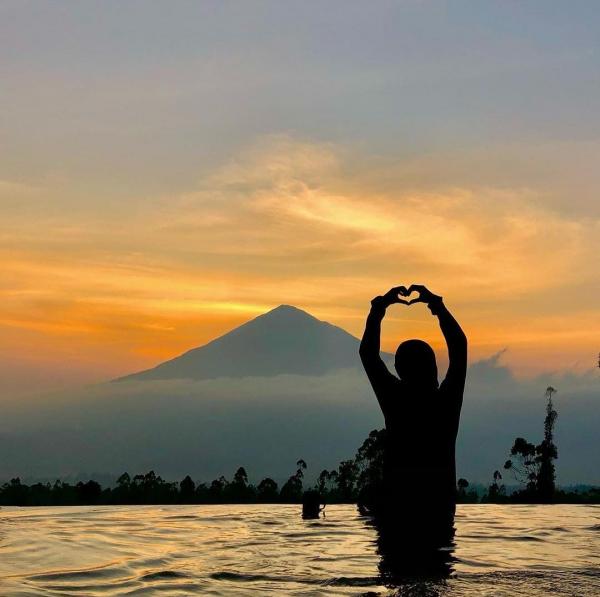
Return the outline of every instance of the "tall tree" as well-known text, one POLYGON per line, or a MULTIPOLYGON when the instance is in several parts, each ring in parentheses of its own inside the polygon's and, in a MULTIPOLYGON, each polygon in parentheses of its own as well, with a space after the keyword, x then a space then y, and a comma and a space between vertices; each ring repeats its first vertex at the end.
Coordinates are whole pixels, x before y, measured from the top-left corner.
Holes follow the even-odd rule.
POLYGON ((556 391, 553 387, 549 386, 546 391, 545 395, 547 399, 546 414, 544 422, 544 438, 540 445, 536 447, 537 457, 539 464, 539 470, 537 480, 537 486, 539 497, 545 501, 550 501, 555 493, 555 480, 556 474, 555 469, 554 460, 558 458, 558 452, 554 440, 553 433, 558 414, 553 405, 552 396, 556 391))
POLYGON ((513 458, 506 461, 504 468, 511 471, 517 480, 526 485, 526 494, 535 499, 546 502, 552 501, 555 493, 555 480, 556 474, 554 461, 558 456, 557 448, 554 442, 554 428, 558 415, 553 405, 552 396, 558 391, 550 385, 546 390, 545 395, 547 399, 546 414, 544 421, 544 438, 540 444, 535 445, 520 437, 516 438, 510 453, 513 458))

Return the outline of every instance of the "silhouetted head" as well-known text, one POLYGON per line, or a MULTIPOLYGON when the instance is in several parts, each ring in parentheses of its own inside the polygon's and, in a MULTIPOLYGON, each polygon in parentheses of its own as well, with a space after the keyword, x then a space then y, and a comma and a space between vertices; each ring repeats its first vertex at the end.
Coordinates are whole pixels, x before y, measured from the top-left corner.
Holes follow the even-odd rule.
POLYGON ((395 360, 395 368, 400 379, 411 385, 426 388, 438 388, 438 378, 437 365, 434 351, 426 342, 416 339, 412 339, 401 343, 396 351, 395 360))

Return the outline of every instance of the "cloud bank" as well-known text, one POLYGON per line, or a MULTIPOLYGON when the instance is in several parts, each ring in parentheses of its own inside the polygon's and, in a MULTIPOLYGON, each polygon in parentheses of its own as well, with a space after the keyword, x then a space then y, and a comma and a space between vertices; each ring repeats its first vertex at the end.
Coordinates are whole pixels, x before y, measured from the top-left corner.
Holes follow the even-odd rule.
MULTIPOLYGON (((222 474, 231 475, 239 465, 245 466, 255 481, 269 474, 281 481, 291 472, 298 457, 307 460, 311 476, 352 456, 370 430, 383 427, 382 417, 363 372, 350 369, 315 377, 284 375, 268 378, 221 379, 202 381, 183 380, 100 384, 77 392, 5 407, 3 430, 0 434, 0 449, 5 456, 0 469, 0 479, 17 475, 32 478, 98 474, 108 479, 126 470, 132 473, 153 469, 171 480, 189 474, 206 481, 222 474)), ((556 435, 559 450, 558 471, 560 483, 599 483, 600 459, 595 448, 600 415, 598 373, 548 375, 526 381, 517 380, 495 355, 470 367, 457 450, 459 475, 473 481, 488 482, 494 470, 501 468, 516 435, 538 442, 543 432, 544 390, 549 384, 559 389, 555 402, 559 413, 556 435)))
MULTIPOLYGON (((439 158, 421 158, 421 163, 367 155, 332 143, 317 143, 282 134, 263 137, 205 175, 190 192, 153 198, 142 205, 132 203, 117 210, 87 213, 42 205, 48 191, 30 189, 7 210, 1 242, 12 247, 3 267, 0 352, 46 369, 88 371, 90 380, 146 367, 199 344, 282 302, 292 303, 359 335, 366 306, 373 295, 396 283, 424 282, 445 296, 468 332, 473 357, 480 358, 504 346, 512 348, 507 356, 513 371, 530 374, 548 369, 589 368, 598 349, 596 341, 600 324, 595 298, 600 290, 594 264, 600 249, 600 224, 597 215, 570 214, 548 202, 546 188, 492 185, 465 172, 435 175, 439 158), (53 231, 51 236, 39 234, 40 227, 53 231), (35 220, 27 214, 39 208, 35 220), (429 161, 432 175, 425 177, 429 161)), ((391 350, 399 335, 421 336, 439 346, 437 330, 417 307, 408 313, 395 311, 384 326, 383 348, 391 350)))

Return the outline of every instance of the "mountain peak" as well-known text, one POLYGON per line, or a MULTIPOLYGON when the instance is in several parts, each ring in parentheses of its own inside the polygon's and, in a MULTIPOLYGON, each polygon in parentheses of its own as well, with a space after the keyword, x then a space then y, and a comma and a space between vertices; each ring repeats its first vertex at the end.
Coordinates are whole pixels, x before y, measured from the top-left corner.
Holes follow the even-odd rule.
POLYGON ((287 304, 282 304, 258 316, 255 320, 275 317, 298 318, 309 318, 318 321, 316 318, 309 313, 295 306, 287 304))
POLYGON ((287 311, 290 312, 299 312, 306 313, 306 312, 292 305, 286 304, 281 304, 265 314, 271 313, 287 311))
POLYGON ((230 378, 272 376, 284 374, 320 375, 332 370, 358 367, 358 339, 339 327, 320 320, 293 305, 282 304, 202 346, 191 350, 169 361, 162 363, 151 369, 124 377, 117 380, 189 378, 193 379, 230 378))

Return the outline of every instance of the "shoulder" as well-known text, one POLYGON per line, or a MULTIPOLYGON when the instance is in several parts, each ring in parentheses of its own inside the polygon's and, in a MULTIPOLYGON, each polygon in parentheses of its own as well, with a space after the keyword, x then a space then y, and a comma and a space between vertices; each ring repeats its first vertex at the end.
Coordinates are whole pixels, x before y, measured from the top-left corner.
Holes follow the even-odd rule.
POLYGON ((464 391, 464 380, 458 379, 451 377, 447 376, 442 382, 438 388, 438 392, 443 394, 447 396, 452 395, 462 395, 464 391))

